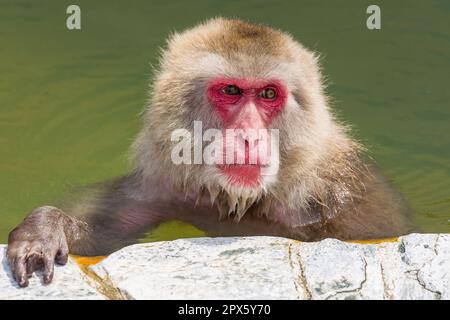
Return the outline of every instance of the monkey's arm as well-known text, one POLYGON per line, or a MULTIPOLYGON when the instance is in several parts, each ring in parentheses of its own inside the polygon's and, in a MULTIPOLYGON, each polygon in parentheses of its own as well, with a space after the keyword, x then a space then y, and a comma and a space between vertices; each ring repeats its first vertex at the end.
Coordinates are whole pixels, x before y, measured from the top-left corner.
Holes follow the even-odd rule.
POLYGON ((7 255, 11 268, 12 274, 20 286, 24 287, 28 285, 28 278, 36 269, 44 267, 43 279, 44 283, 49 283, 53 276, 54 262, 65 265, 69 253, 80 255, 103 255, 108 254, 124 246, 135 242, 147 231, 155 227, 163 221, 163 215, 153 210, 151 202, 138 201, 130 196, 127 187, 130 181, 125 178, 110 184, 95 195, 91 192, 78 199, 75 205, 69 206, 63 210, 51 206, 40 207, 34 210, 9 234, 7 255))

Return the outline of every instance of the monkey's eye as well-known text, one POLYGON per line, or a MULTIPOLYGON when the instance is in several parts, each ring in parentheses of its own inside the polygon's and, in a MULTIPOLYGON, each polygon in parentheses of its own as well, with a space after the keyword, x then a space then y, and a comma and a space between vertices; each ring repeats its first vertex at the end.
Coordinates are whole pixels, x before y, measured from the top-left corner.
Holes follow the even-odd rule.
POLYGON ((260 96, 261 98, 270 100, 274 100, 277 96, 277 91, 273 88, 265 88, 265 89, 261 91, 260 96))
POLYGON ((234 85, 228 85, 223 88, 222 87, 222 92, 227 95, 240 95, 241 93, 241 92, 240 88, 234 85))

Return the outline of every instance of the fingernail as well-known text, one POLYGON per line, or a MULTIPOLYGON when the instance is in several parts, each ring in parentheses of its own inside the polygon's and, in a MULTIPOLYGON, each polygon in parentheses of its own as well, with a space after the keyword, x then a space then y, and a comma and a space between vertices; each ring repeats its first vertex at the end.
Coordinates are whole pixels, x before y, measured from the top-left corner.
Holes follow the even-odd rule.
POLYGON ((22 287, 27 287, 28 285, 28 280, 27 280, 23 278, 22 277, 19 281, 19 286, 22 287))
POLYGON ((45 275, 43 279, 45 284, 49 284, 51 282, 52 278, 50 275, 45 275))

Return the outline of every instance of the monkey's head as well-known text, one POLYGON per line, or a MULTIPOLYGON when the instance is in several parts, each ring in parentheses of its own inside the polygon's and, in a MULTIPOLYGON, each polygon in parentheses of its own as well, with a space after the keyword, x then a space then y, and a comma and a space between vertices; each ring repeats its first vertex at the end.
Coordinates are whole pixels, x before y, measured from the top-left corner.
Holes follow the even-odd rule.
POLYGON ((207 190, 213 199, 225 205, 228 214, 234 213, 238 220, 252 204, 267 196, 286 199, 282 202, 295 204, 288 197, 307 204, 310 189, 316 189, 321 167, 335 148, 339 149, 348 143, 343 130, 333 119, 328 109, 316 56, 298 43, 290 35, 265 26, 218 18, 173 36, 168 40, 168 48, 163 51, 159 69, 152 89, 151 100, 146 111, 144 128, 135 144, 137 166, 145 176, 159 176, 189 190, 207 190), (174 155, 188 160, 181 163, 174 160, 174 155), (182 133, 189 133, 190 139, 186 138, 182 133), (220 142, 211 147, 213 141, 220 142))

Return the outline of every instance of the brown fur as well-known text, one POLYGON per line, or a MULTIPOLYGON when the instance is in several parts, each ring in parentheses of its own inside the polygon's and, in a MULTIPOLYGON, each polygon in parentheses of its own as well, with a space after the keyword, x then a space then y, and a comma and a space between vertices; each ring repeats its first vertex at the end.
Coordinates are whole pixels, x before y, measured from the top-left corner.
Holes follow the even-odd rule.
MULTIPOLYGON (((336 121, 330 112, 324 91, 317 56, 302 46, 286 34, 265 26, 246 23, 238 20, 214 19, 182 33, 173 35, 168 43, 168 49, 163 52, 161 65, 156 77, 152 98, 146 112, 146 125, 134 145, 136 168, 145 178, 160 174, 177 188, 191 191, 207 189, 212 193, 216 204, 224 217, 229 213, 240 219, 250 207, 254 215, 265 216, 274 221, 297 220, 299 224, 308 224, 335 218, 343 210, 359 212, 365 207, 361 203, 370 202, 367 183, 380 184, 379 188, 386 188, 385 183, 373 178, 373 174, 360 159, 362 147, 348 136, 346 127, 336 121), (263 77, 278 68, 282 70, 284 62, 289 68, 292 95, 298 105, 288 109, 272 126, 281 130, 281 166, 277 181, 264 190, 248 192, 241 190, 236 193, 232 188, 218 188, 210 176, 203 178, 205 171, 202 166, 186 166, 174 167, 169 159, 172 143, 167 139, 175 128, 190 127, 193 120, 206 119, 213 126, 219 122, 210 115, 206 116, 202 106, 206 103, 198 99, 204 93, 204 81, 210 74, 195 71, 198 61, 210 54, 215 54, 224 59, 224 68, 218 68, 218 75, 238 75, 250 77, 263 77), (311 211, 321 211, 320 219, 311 211), (281 215, 296 215, 289 219, 281 215), (273 208, 283 208, 281 213, 273 208)), ((389 198, 378 201, 389 202, 401 201, 399 197, 389 198)))
POLYGON ((268 27, 239 21, 218 18, 208 21, 194 28, 172 36, 163 52, 144 118, 144 125, 132 148, 134 167, 133 173, 112 182, 95 186, 71 204, 62 206, 63 210, 48 206, 37 208, 18 226, 10 233, 7 255, 15 278, 21 287, 28 285, 28 276, 42 264, 44 268, 44 283, 52 280, 54 262, 65 263, 68 252, 84 255, 104 255, 135 241, 166 220, 182 220, 203 230, 209 235, 274 235, 309 241, 332 237, 343 239, 365 239, 397 236, 413 230, 407 215, 407 208, 402 199, 372 165, 362 160, 363 148, 349 136, 347 128, 333 117, 325 92, 317 56, 302 46, 288 35, 268 27), (213 76, 241 78, 281 78, 289 90, 286 105, 270 126, 280 131, 279 170, 275 176, 265 177, 259 187, 237 187, 226 182, 214 166, 198 165, 174 165, 170 157, 173 144, 170 138, 173 130, 183 128, 192 129, 194 120, 202 120, 205 128, 220 128, 220 122, 205 98, 206 82, 213 76))

